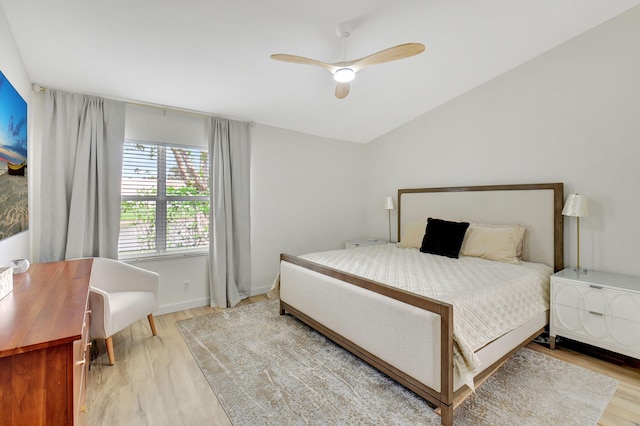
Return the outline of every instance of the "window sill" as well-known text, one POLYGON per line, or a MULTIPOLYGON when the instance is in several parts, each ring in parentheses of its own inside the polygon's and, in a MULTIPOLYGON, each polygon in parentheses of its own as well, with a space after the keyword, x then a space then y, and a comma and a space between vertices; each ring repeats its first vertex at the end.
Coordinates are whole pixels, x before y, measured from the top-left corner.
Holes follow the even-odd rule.
POLYGON ((130 263, 146 262, 177 259, 196 257, 200 257, 207 256, 209 253, 208 249, 206 250, 188 251, 164 253, 162 254, 157 253, 147 254, 140 254, 120 255, 118 259, 123 262, 130 263))

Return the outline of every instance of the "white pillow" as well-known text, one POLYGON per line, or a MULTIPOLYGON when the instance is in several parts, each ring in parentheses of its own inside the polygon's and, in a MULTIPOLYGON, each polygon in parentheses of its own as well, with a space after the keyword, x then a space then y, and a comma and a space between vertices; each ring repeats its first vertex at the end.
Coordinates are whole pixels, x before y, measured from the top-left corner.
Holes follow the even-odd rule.
POLYGON ((494 225, 476 224, 472 223, 465 234, 460 253, 465 256, 471 256, 508 263, 519 264, 522 254, 525 231, 524 227, 520 225, 494 225))
POLYGON ((426 221, 410 222, 404 228, 400 242, 397 243, 396 247, 407 248, 421 248, 423 238, 425 234, 426 228, 426 221))

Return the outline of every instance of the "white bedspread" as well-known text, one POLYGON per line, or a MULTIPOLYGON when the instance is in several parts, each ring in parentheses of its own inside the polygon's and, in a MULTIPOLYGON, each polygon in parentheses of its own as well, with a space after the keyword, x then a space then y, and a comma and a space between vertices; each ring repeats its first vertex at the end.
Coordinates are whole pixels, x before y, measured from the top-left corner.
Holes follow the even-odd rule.
POLYGON ((401 248, 388 244, 345 250, 339 250, 308 254, 299 257, 327 266, 454 305, 454 365, 463 380, 473 389, 473 376, 481 365, 474 352, 509 331, 549 308, 549 279, 553 269, 543 264, 523 262, 519 265, 508 264, 471 257, 450 258, 422 253, 417 249, 401 248))

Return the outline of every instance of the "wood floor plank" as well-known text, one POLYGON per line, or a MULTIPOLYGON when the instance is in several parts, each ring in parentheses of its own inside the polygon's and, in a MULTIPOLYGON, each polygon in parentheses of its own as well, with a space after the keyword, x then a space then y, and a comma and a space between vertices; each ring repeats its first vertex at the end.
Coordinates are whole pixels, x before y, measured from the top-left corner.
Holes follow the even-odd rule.
POLYGON ((598 358, 566 348, 560 347, 554 350, 531 342, 528 347, 545 354, 608 376, 617 379, 620 383, 616 391, 598 424, 602 426, 628 426, 633 425, 640 426, 640 369, 633 366, 614 363, 605 359, 598 358))
MULTIPOLYGON (((229 419, 191 354, 176 325, 176 321, 220 311, 216 308, 202 307, 155 317, 158 336, 153 337, 146 318, 114 336, 116 363, 110 367, 105 353, 92 362, 88 378, 88 413, 87 424, 94 426, 145 425, 161 426, 192 425, 232 425, 229 419)), ((545 354, 618 379, 621 383, 599 422, 600 426, 640 425, 640 369, 618 364, 581 353, 561 346, 554 350, 531 342, 528 347, 545 354)), ((255 296, 244 301, 240 304, 253 303, 266 300, 266 296, 255 296)))
MULTIPOLYGON (((108 365, 106 354, 92 362, 88 383, 88 424, 98 426, 105 425, 198 425, 203 424, 232 425, 183 340, 175 321, 193 316, 192 311, 155 317, 158 336, 152 337, 147 321, 141 321, 113 336, 116 355, 116 365, 108 365)), ((200 310, 196 314, 212 313, 213 309, 200 310)))

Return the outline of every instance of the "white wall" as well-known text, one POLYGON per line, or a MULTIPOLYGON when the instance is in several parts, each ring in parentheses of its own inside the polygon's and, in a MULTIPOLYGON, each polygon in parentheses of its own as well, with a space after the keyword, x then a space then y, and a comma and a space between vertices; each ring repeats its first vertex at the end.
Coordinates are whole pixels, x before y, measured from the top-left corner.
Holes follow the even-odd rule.
MULTIPOLYGON (((2 7, 0 5, 0 70, 11 83, 18 92, 27 103, 28 107, 29 134, 28 149, 29 201, 29 210, 32 211, 33 201, 32 193, 34 169, 31 164, 32 134, 32 113, 30 105, 31 101, 31 83, 12 33, 2 7)), ((25 231, 0 241, 0 266, 4 266, 8 265, 9 260, 19 258, 31 258, 30 245, 31 234, 30 231, 25 231)))
MULTIPOLYGON (((340 142, 257 124, 252 129, 251 191, 252 239, 252 294, 264 293, 269 289, 278 271, 279 255, 282 251, 297 254, 305 252, 339 248, 346 239, 364 235, 364 147, 360 144, 340 142)), ((134 262, 138 266, 158 272, 161 276, 160 313, 164 313, 209 304, 207 256, 134 262), (184 281, 189 281, 189 288, 185 290, 184 281)), ((128 105, 125 133, 127 139, 207 146, 207 126, 203 117, 158 109, 128 105)))
POLYGON ((364 145, 321 138, 263 125, 255 125, 252 134, 252 197, 252 280, 254 289, 268 289, 275 279, 279 265, 279 254, 283 252, 294 254, 342 248, 345 240, 365 236, 364 206, 366 181, 364 175, 364 145))
MULTIPOLYGON (((398 188, 512 183, 565 182, 565 194, 579 192, 589 197, 591 216, 581 220, 581 265, 589 268, 640 275, 636 246, 640 233, 640 136, 640 7, 636 8, 516 68, 385 135, 367 145, 368 185, 367 211, 376 212, 385 194, 395 194, 398 188)), ((565 218, 565 265, 576 265, 575 219, 565 218)), ((367 227, 373 235, 382 233, 386 224, 377 218, 368 217, 367 227)))
POLYGON ((206 147, 208 143, 207 129, 204 117, 193 114, 180 112, 168 109, 164 110, 159 108, 142 106, 128 104, 126 108, 125 139, 148 141, 206 147))

